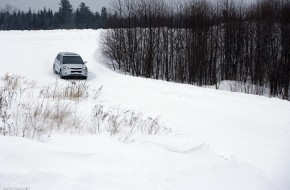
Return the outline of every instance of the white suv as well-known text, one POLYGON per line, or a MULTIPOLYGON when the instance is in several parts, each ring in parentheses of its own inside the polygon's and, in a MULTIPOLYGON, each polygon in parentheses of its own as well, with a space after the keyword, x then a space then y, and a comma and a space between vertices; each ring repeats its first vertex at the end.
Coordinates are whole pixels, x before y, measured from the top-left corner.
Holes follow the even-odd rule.
POLYGON ((55 59, 53 66, 53 69, 54 73, 58 73, 61 79, 62 78, 71 77, 75 77, 80 78, 87 79, 88 71, 84 61, 82 59, 79 54, 68 52, 60 52, 55 59))

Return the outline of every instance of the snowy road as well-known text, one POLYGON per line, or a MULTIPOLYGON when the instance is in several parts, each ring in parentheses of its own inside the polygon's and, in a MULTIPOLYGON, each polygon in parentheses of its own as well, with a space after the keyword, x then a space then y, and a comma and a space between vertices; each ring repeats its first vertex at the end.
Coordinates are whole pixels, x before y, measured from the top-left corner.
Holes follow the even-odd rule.
POLYGON ((20 138, 8 137, 0 137, 0 188, 15 186, 28 186, 32 189, 251 189, 255 190, 260 189, 285 190, 290 189, 290 103, 279 99, 201 88, 192 86, 121 75, 106 68, 101 53, 101 30, 56 30, 52 31, 0 31, 0 76, 10 73, 24 76, 41 84, 50 84, 60 77, 52 73, 52 62, 59 51, 70 51, 79 53, 87 63, 90 74, 88 80, 90 86, 103 86, 103 96, 106 104, 124 109, 138 110, 154 116, 160 115, 163 121, 173 130, 171 135, 155 137, 145 136, 135 137, 134 142, 126 144, 104 136, 83 136, 78 137, 60 136, 52 137, 50 142, 42 143, 20 138))

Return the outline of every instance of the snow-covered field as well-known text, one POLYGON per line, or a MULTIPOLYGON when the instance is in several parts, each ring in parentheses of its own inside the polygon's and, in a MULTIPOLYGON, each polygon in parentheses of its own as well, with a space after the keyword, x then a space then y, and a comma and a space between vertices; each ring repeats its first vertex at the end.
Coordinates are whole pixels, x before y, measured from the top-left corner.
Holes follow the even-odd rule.
MULTIPOLYGON (((101 46, 101 30, 96 31, 92 30, 57 30, 53 31, 0 31, 0 78, 7 73, 23 76, 30 80, 35 80, 37 86, 55 84, 56 78, 59 84, 66 84, 72 82, 59 79, 52 71, 52 64, 57 53, 63 51, 70 51, 79 53, 87 63, 90 74, 86 83, 93 88, 98 88, 102 85, 102 101, 106 106, 113 107, 123 110, 137 110, 154 117, 159 116, 166 126, 172 129, 172 133, 154 136, 143 134, 134 135, 124 142, 105 133, 99 133, 95 135, 78 135, 58 134, 52 135, 48 141, 43 142, 17 137, 8 137, 0 136, 0 190, 10 187, 29 187, 33 190, 58 189, 110 189, 133 189, 154 189, 158 190, 173 189, 217 189, 278 190, 286 190, 290 188, 290 102, 278 99, 209 89, 186 85, 122 75, 112 71, 104 65, 105 60, 100 52, 101 46)), ((86 107, 82 107, 81 112, 86 112, 86 107)))

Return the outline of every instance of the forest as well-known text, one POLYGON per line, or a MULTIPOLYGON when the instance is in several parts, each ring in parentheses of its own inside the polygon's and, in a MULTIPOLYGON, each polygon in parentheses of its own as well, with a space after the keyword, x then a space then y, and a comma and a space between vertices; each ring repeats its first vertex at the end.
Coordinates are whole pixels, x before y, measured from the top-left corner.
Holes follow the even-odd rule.
POLYGON ((237 1, 224 0, 213 3, 202 0, 193 0, 175 4, 167 3, 161 0, 115 0, 112 4, 112 13, 108 22, 108 31, 104 41, 104 54, 111 60, 110 66, 115 69, 120 69, 135 76, 140 76, 144 77, 197 85, 200 86, 215 85, 217 89, 221 81, 237 81, 244 92, 278 97, 289 100, 290 64, 290 4, 288 0, 261 0, 251 4, 244 4, 237 1), (255 89, 248 90, 250 84, 255 89))
POLYGON ((101 8, 101 13, 97 12, 92 12, 88 6, 84 2, 80 3, 79 7, 74 11, 71 4, 68 0, 61 0, 59 4, 59 11, 54 12, 50 9, 43 8, 43 10, 31 11, 31 9, 27 12, 22 11, 10 5, 6 5, 6 8, 0 10, 0 30, 40 30, 63 29, 97 29, 106 27, 108 13, 106 8, 104 7, 101 8))

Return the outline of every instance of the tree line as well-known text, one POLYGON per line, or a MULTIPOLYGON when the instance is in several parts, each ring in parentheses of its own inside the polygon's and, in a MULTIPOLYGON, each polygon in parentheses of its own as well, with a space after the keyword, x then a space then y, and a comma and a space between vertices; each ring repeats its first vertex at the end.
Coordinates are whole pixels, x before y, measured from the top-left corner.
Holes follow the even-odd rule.
POLYGON ((74 11, 71 4, 70 4, 69 0, 61 0, 59 4, 59 11, 54 12, 50 9, 45 8, 36 12, 32 12, 30 8, 27 12, 17 10, 8 6, 7 8, 0 11, 0 30, 36 30, 43 29, 41 30, 58 29, 83 29, 90 28, 95 29, 102 28, 106 28, 108 16, 107 10, 104 6, 101 10, 101 13, 97 12, 92 12, 88 6, 84 2, 80 3, 79 7, 74 11))
MULTIPOLYGON (((264 88, 270 89, 270 95, 280 97, 284 99, 290 99, 290 12, 290 0, 260 0, 250 4, 244 4, 229 0, 218 1, 214 3, 203 0, 192 0, 182 3, 168 3, 162 0, 115 0, 112 4, 112 12, 108 21, 108 29, 104 42, 104 53, 112 62, 111 66, 132 74, 132 75, 198 85, 217 85, 224 80, 238 81, 242 84, 252 84, 264 88)), ((261 95, 265 93, 260 87, 252 93, 261 95)))

